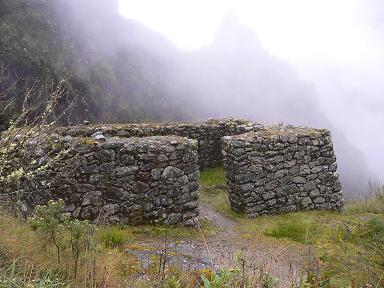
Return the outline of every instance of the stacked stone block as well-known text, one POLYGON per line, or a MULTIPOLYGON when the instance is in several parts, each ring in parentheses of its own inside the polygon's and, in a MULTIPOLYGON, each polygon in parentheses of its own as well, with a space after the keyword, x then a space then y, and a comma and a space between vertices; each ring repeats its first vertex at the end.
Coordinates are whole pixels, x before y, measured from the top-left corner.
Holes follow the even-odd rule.
POLYGON ((4 115, 1 113, 0 114, 0 139, 1 137, 1 132, 5 130, 6 130, 5 119, 4 115))
POLYGON ((106 137, 119 137, 123 138, 136 137, 161 136, 172 135, 186 137, 190 139, 194 139, 198 141, 198 145, 199 165, 201 168, 212 167, 222 163, 222 156, 221 137, 228 135, 236 135, 260 129, 261 125, 251 121, 228 118, 221 120, 209 120, 205 122, 197 123, 161 123, 139 124, 91 125, 82 125, 66 127, 60 127, 56 132, 64 136, 83 137, 89 137, 95 133, 99 132, 106 137))
POLYGON ((35 166, 34 170, 39 171, 35 175, 34 182, 41 183, 39 187, 30 187, 29 196, 24 201, 29 205, 45 204, 48 199, 62 199, 66 202, 65 211, 71 214, 74 218, 96 220, 109 223, 121 222, 131 224, 154 223, 163 223, 169 225, 180 223, 187 226, 197 224, 198 208, 199 169, 198 165, 197 142, 187 138, 171 136, 159 136, 140 138, 109 138, 104 142, 96 141, 92 138, 75 138, 68 136, 64 137, 56 135, 45 140, 44 145, 32 139, 27 151, 20 151, 21 157, 28 157, 35 166))
POLYGON ((303 210, 319 209, 338 210, 342 208, 344 203, 337 168, 330 132, 326 130, 321 130, 289 126, 285 127, 277 126, 273 127, 266 127, 256 132, 252 132, 236 136, 229 136, 223 137, 223 144, 224 164, 228 181, 229 200, 233 209, 251 217, 268 214, 272 214, 303 210))

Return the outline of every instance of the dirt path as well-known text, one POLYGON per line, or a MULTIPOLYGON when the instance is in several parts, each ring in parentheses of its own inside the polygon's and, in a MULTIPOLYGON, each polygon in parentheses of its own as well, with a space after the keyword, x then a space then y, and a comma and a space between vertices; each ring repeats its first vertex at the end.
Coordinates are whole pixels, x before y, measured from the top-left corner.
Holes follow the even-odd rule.
POLYGON ((236 227, 237 223, 233 220, 222 214, 215 211, 210 205, 206 203, 202 203, 199 208, 200 216, 201 219, 206 219, 214 226, 218 229, 220 235, 228 237, 233 236, 237 234, 236 227))
MULTIPOLYGON (((166 248, 168 255, 168 262, 172 264, 176 264, 186 269, 202 269, 214 267, 214 269, 219 269, 219 267, 229 267, 233 268, 236 264, 235 253, 240 250, 245 255, 246 263, 246 271, 252 276, 257 277, 262 270, 267 272, 275 278, 279 279, 279 287, 290 287, 293 282, 299 277, 303 260, 302 253, 298 247, 290 246, 284 247, 256 239, 247 239, 243 238, 237 228, 237 222, 217 212, 208 204, 201 204, 200 211, 201 218, 209 221, 216 229, 217 233, 213 236, 208 237, 203 235, 198 239, 194 239, 182 240, 166 244, 166 248)), ((127 252, 135 255, 141 257, 144 267, 150 264, 150 259, 153 259, 154 254, 158 255, 164 252, 164 242, 146 241, 138 244, 146 247, 145 251, 138 251, 128 250, 127 252)))
POLYGON ((208 204, 203 204, 200 208, 201 217, 207 218, 212 224, 218 228, 217 236, 207 241, 214 264, 219 262, 220 266, 226 265, 232 268, 235 263, 234 256, 237 250, 241 250, 245 256, 246 261, 248 265, 249 272, 254 271, 257 275, 263 269, 279 280, 281 287, 290 287, 293 282, 297 279, 302 266, 303 258, 297 247, 291 246, 283 247, 255 239, 244 239, 241 235, 237 228, 237 223, 233 220, 217 212, 208 204))

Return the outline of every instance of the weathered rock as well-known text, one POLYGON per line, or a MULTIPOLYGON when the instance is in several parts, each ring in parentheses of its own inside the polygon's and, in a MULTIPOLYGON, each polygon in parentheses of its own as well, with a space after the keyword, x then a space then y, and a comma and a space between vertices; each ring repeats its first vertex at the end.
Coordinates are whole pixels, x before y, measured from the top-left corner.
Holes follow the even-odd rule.
POLYGON ((327 209, 338 210, 342 208, 344 202, 340 182, 338 178, 336 160, 334 155, 329 131, 297 127, 266 127, 258 131, 235 136, 222 137, 223 145, 224 164, 228 181, 228 191, 232 208, 236 211, 242 212, 252 217, 262 215, 312 209, 327 209))
MULTIPOLYGON (((45 204, 47 199, 63 198, 66 202, 66 211, 76 218, 102 219, 112 223, 124 221, 130 223, 196 224, 198 213, 199 168, 217 165, 224 159, 228 182, 229 198, 233 209, 251 216, 294 211, 300 209, 339 209, 344 205, 330 133, 326 130, 286 127, 263 127, 256 123, 244 120, 226 119, 195 123, 131 124, 121 125, 84 125, 54 128, 57 134, 48 136, 43 127, 39 133, 44 137, 31 136, 18 155, 32 165, 30 171, 41 185, 38 190, 34 185, 22 185, 31 199, 22 203, 45 204)), ((16 147, 20 141, 17 134, 13 139, 16 147)), ((0 192, 4 186, 0 184, 0 192)))
MULTIPOLYGON (((69 135, 75 137, 92 137, 99 141, 104 141, 103 136, 107 138, 116 136, 124 138, 135 137, 161 136, 168 135, 175 135, 198 140, 197 147, 198 145, 199 166, 202 168, 215 166, 222 163, 222 156, 221 137, 228 135, 236 135, 252 131, 256 131, 262 128, 260 124, 246 120, 242 120, 229 118, 221 120, 209 120, 205 122, 197 123, 181 123, 137 124, 103 125, 82 125, 67 127, 59 127, 56 132, 64 136, 69 135)), ((173 155, 166 155, 162 153, 158 155, 158 162, 163 162, 168 161, 167 157, 171 157, 173 155)), ((176 150, 174 146, 178 145, 176 140, 170 147, 166 147, 165 152, 172 152, 176 150)))
MULTIPOLYGON (((46 166, 38 172, 43 191, 36 193, 31 185, 29 203, 44 204, 49 199, 65 199, 65 212, 71 213, 74 218, 95 220, 99 219, 109 222, 123 222, 136 224, 147 223, 162 223, 171 225, 179 223, 186 225, 196 224, 196 217, 198 213, 198 183, 199 173, 197 147, 195 140, 174 136, 158 136, 139 138, 110 138, 96 144, 91 139, 65 136, 58 139, 70 147, 58 152, 57 156, 50 161, 35 165, 46 166), (161 165, 156 160, 163 154, 161 165), (187 163, 183 160, 188 157, 187 163), (48 194, 50 197, 41 197, 48 194), (169 150, 178 152, 165 152, 169 150)), ((21 155, 40 159, 40 155, 50 150, 43 146, 38 149, 25 150, 21 155)), ((53 140, 48 137, 46 141, 47 146, 53 140)), ((98 132, 94 137, 102 135, 98 132)), ((35 145, 38 146, 38 141, 34 141, 35 145)))

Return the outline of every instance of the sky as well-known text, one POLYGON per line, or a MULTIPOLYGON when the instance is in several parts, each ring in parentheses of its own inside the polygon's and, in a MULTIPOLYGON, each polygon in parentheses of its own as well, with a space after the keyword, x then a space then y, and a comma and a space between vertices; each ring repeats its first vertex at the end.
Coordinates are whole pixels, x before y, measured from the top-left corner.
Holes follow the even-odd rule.
POLYGON ((263 47, 275 56, 285 59, 295 67, 303 79, 315 84, 323 110, 336 127, 343 130, 349 139, 366 154, 369 165, 380 179, 384 183, 384 133, 377 133, 384 128, 384 85, 380 75, 384 75, 384 40, 383 34, 384 28, 379 25, 383 15, 383 5, 381 0, 201 0, 120 0, 120 13, 126 17, 138 20, 150 28, 162 34, 183 50, 197 50, 208 45, 213 41, 215 33, 223 18, 230 13, 236 15, 241 23, 254 29, 263 47))
POLYGON ((153 29, 163 34, 180 48, 187 50, 197 49, 210 44, 223 17, 231 13, 236 14, 243 24, 254 28, 265 48, 274 54, 291 60, 296 63, 316 62, 339 63, 346 65, 366 64, 375 61, 380 52, 375 46, 367 30, 359 21, 361 9, 360 0, 220 0, 120 0, 120 12, 128 18, 136 19, 153 29))

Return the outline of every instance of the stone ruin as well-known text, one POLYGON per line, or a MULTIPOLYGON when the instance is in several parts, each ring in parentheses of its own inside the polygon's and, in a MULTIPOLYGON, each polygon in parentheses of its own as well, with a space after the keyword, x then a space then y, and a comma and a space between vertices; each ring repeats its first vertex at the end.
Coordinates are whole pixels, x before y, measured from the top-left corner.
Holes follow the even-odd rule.
MULTIPOLYGON (((26 193, 22 205, 30 209, 39 204, 45 204, 48 199, 62 199, 66 202, 65 210, 76 218, 104 221, 110 223, 121 222, 134 224, 151 223, 194 225, 198 222, 199 169, 218 165, 224 161, 228 182, 229 198, 233 209, 251 216, 309 209, 340 209, 343 205, 341 188, 336 169, 336 162, 329 132, 325 130, 287 127, 267 127, 247 120, 226 119, 195 123, 130 124, 110 125, 84 125, 55 128, 53 135, 43 129, 29 139, 15 157, 29 161, 39 187, 29 184, 23 186, 26 193)), ((19 135, 14 135, 15 143, 19 135)))
POLYGON ((6 130, 6 123, 4 115, 1 113, 0 114, 0 138, 1 136, 1 132, 5 130, 6 130))
POLYGON ((340 210, 343 206, 343 196, 337 170, 336 158, 334 154, 330 132, 326 130, 304 128, 284 127, 266 127, 258 131, 235 136, 229 136, 223 137, 224 164, 228 183, 229 198, 232 209, 251 217, 262 215, 314 209, 331 210, 340 210))

